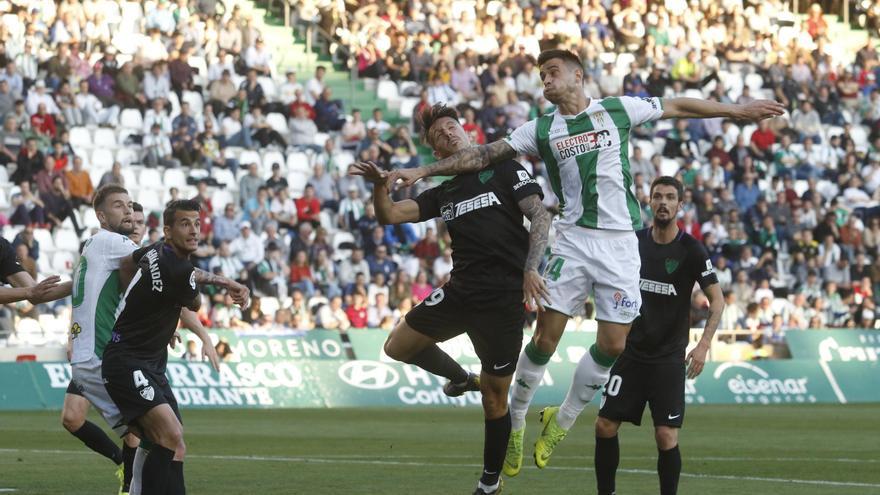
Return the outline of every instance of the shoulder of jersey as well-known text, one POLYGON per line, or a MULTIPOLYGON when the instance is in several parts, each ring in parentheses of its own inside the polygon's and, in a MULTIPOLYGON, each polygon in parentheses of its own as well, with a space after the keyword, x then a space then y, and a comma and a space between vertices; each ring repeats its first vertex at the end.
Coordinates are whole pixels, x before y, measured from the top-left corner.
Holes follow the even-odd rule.
POLYGON ((640 240, 645 239, 647 239, 648 236, 650 231, 650 227, 646 227, 636 231, 637 238, 640 240))

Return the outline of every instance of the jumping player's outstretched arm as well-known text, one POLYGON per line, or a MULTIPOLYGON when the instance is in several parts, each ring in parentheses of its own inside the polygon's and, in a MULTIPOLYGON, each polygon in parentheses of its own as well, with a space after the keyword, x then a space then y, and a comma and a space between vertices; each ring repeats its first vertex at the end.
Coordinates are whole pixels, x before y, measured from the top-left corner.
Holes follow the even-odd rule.
POLYGON ((746 104, 727 104, 709 100, 681 97, 679 98, 663 99, 663 110, 662 119, 683 118, 706 118, 721 117, 744 121, 758 121, 782 115, 785 111, 785 107, 781 103, 771 100, 756 100, 746 104))
POLYGON ((414 200, 408 199, 394 203, 389 196, 389 190, 384 172, 371 162, 359 162, 354 165, 354 170, 349 174, 362 176, 366 180, 374 184, 373 201, 377 218, 381 225, 415 222, 419 221, 420 211, 419 206, 414 200))
POLYGON ((402 186, 408 186, 425 177, 443 175, 456 175, 474 172, 481 170, 492 164, 514 158, 519 154, 506 140, 500 140, 489 144, 474 146, 461 150, 450 156, 428 165, 412 169, 400 169, 389 172, 386 177, 386 185, 391 188, 398 179, 402 180, 402 186))
MULTIPOLYGON (((249 289, 245 286, 226 277, 218 275, 196 268, 195 267, 194 272, 195 283, 203 285, 211 285, 226 288, 229 293, 232 297, 235 304, 240 306, 243 310, 249 306, 249 289)), ((194 308, 190 307, 194 311, 198 311, 198 305, 194 308)), ((196 298, 200 301, 200 298, 196 298)))
POLYGON ((548 241, 550 225, 552 221, 552 216, 544 206, 539 195, 533 194, 523 199, 518 202, 519 208, 530 221, 529 249, 524 269, 524 279, 523 284, 524 302, 543 311, 542 299, 548 300, 549 295, 542 277, 538 271, 539 266, 543 257, 548 241))
POLYGON ((0 287, 0 304, 6 304, 20 301, 27 300, 32 304, 37 304, 58 299, 70 294, 69 287, 66 295, 63 290, 59 288, 60 277, 51 275, 37 284, 27 272, 23 271, 8 276, 7 279, 13 287, 0 287))
POLYGON ((715 283, 705 288, 703 291, 710 303, 709 315, 706 322, 702 336, 698 344, 686 357, 687 369, 687 377, 691 379, 695 378, 702 372, 705 361, 720 320, 725 305, 722 291, 719 284, 715 283))

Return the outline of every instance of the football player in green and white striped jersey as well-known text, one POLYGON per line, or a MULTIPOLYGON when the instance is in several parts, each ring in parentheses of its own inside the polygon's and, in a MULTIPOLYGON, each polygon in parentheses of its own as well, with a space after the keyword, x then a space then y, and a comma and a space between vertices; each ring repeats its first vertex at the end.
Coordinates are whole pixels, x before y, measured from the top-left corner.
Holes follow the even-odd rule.
POLYGON ((725 117, 737 121, 757 121, 784 114, 784 106, 776 101, 757 100, 742 106, 692 98, 636 98, 630 97, 588 98, 583 91, 584 69, 578 56, 566 50, 546 50, 537 59, 546 99, 557 107, 554 112, 531 121, 514 130, 509 137, 486 145, 471 147, 432 164, 414 169, 395 170, 388 174, 388 182, 409 185, 426 176, 466 174, 523 154, 539 156, 545 164, 552 188, 559 201, 560 213, 555 224, 557 234, 543 277, 534 270, 525 273, 523 291, 527 303, 539 309, 536 333, 519 358, 510 407, 513 424, 504 471, 507 476, 515 476, 521 468, 525 414, 568 320, 590 295, 594 296, 598 323, 597 341, 579 362, 569 393, 561 407, 544 409, 541 416, 543 431, 535 446, 535 463, 544 468, 555 446, 565 435, 579 413, 607 381, 610 368, 623 350, 633 320, 638 316, 641 301, 639 285, 640 260, 635 230, 641 227, 640 208, 635 195, 628 154, 630 130, 638 125, 656 119, 725 117))

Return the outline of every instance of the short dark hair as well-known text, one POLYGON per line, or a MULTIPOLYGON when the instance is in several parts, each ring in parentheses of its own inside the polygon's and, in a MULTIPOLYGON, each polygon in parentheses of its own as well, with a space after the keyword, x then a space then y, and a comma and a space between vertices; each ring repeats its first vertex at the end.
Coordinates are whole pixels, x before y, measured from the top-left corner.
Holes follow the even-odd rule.
POLYGON ((165 226, 172 226, 175 218, 175 213, 179 211, 200 212, 201 208, 199 203, 197 201, 189 199, 183 200, 176 200, 169 203, 163 213, 163 221, 165 226))
POLYGON ((681 201, 684 196, 684 187, 682 183, 677 179, 673 177, 669 176, 660 176, 655 179, 652 183, 649 191, 652 196, 654 191, 656 187, 661 185, 674 187, 676 190, 678 196, 678 200, 681 201))
POLYGON ((129 194, 126 188, 116 184, 108 184, 101 187, 96 191, 92 206, 96 210, 100 209, 110 195, 115 194, 129 194))
POLYGON ((440 103, 425 107, 418 115, 418 122, 422 129, 422 141, 430 145, 432 144, 429 138, 429 133, 430 129, 437 120, 446 117, 451 118, 458 121, 459 117, 458 112, 453 108, 440 103))
POLYGON ((144 212, 144 208, 143 207, 140 203, 134 202, 132 204, 132 210, 135 212, 144 212))
POLYGON ((560 49, 549 49, 541 52, 538 58, 538 67, 542 66, 546 63, 553 59, 561 59, 564 61, 575 65, 583 71, 583 64, 578 55, 568 50, 560 49))

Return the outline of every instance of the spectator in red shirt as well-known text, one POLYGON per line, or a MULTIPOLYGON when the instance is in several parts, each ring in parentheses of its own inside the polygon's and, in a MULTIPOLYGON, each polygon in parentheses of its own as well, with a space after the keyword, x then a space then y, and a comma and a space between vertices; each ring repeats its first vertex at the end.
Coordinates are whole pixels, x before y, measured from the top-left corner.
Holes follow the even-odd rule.
POLYGON ((346 310, 346 314, 351 324, 351 328, 366 328, 368 319, 368 310, 363 293, 355 292, 353 296, 353 303, 346 310))
POLYGON ((827 23, 824 18, 821 5, 815 3, 810 6, 808 18, 806 22, 808 34, 811 36, 813 40, 817 40, 818 38, 826 35, 828 27, 827 23))
POLYGON ((292 289, 300 289, 307 298, 311 298, 314 293, 314 278, 309 264, 307 255, 305 251, 298 251, 295 255, 294 260, 290 267, 290 280, 292 289))
POLYGON ((706 153, 706 157, 711 161, 716 156, 720 158, 722 167, 726 167, 731 161, 730 155, 724 148, 724 138, 721 136, 716 136, 713 141, 713 145, 711 149, 706 153))
POLYGON ((212 232, 213 228, 212 220, 214 215, 213 205, 209 194, 207 190, 208 185, 206 179, 200 179, 197 184, 197 188, 198 192, 196 197, 194 198, 201 206, 199 214, 200 224, 200 228, 202 236, 206 237, 212 232))
POLYGON ((47 113, 45 104, 40 103, 38 107, 37 113, 32 116, 30 120, 32 129, 38 134, 49 139, 54 139, 57 134, 57 129, 55 120, 51 115, 47 113))
POLYGON ((311 185, 306 185, 304 192, 304 196, 295 200, 295 204, 297 209, 298 222, 309 222, 316 227, 320 224, 320 213, 321 209, 320 202, 315 195, 315 188, 311 185))
POLYGON ((417 275, 415 280, 411 287, 411 294, 414 304, 422 301, 429 296, 433 289, 428 281, 427 274, 423 269, 417 275))
POLYGON ((486 138, 484 133, 480 126, 475 121, 475 113, 471 108, 467 108, 464 113, 465 122, 462 127, 468 134, 471 138, 472 142, 475 144, 481 145, 486 143, 486 138))
POLYGON ((426 231, 425 237, 419 241, 414 248, 413 253, 417 258, 425 260, 430 263, 433 263, 433 260, 440 256, 439 244, 435 233, 432 228, 428 228, 426 231))
POLYGON ((298 108, 304 108, 306 111, 306 115, 309 119, 313 120, 317 117, 313 106, 306 102, 303 98, 303 89, 296 89, 294 95, 295 93, 295 99, 290 105, 290 116, 295 116, 298 108))
POLYGON ((758 129, 752 133, 750 141, 750 148, 757 158, 772 162, 772 145, 776 142, 777 136, 770 127, 769 123, 769 119, 759 122, 758 129))

